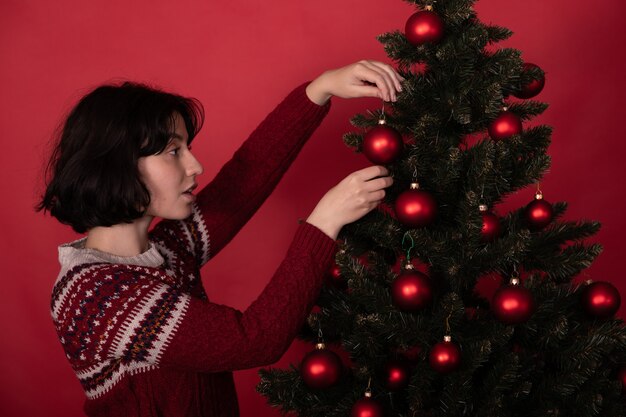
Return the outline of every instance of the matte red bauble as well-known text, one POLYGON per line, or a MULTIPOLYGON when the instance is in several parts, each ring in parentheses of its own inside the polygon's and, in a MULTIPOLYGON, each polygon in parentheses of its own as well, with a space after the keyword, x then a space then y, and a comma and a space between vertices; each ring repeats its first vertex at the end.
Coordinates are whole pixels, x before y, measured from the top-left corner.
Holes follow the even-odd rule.
POLYGON ((522 131, 522 123, 519 117, 510 111, 503 111, 489 124, 488 131, 491 138, 496 141, 507 139, 514 135, 520 134, 522 131))
MULTIPOLYGON (((530 82, 522 86, 520 91, 514 92, 513 95, 518 98, 525 99, 531 98, 539 94, 542 90, 545 84, 545 76, 542 76, 541 78, 533 80, 530 82)), ((522 69, 523 72, 527 71, 533 68, 540 68, 536 65, 531 63, 524 63, 522 69)))
POLYGON ((622 390, 623 394, 626 394, 626 366, 622 366, 618 373, 618 379, 621 381, 622 385, 622 390))
POLYGON ((362 146, 362 151, 367 158, 374 164, 389 164, 395 161, 399 156, 403 148, 403 141, 399 132, 393 128, 384 124, 384 121, 380 120, 378 126, 372 128, 365 134, 362 146))
POLYGON ((621 297, 619 291, 611 284, 607 282, 597 281, 589 284, 584 288, 581 294, 581 302, 584 309, 589 315, 598 318, 608 318, 613 317, 620 307, 621 301, 621 297))
POLYGON ((417 184, 413 183, 410 190, 405 191, 399 195, 395 203, 395 210, 398 220, 407 226, 414 228, 427 226, 433 223, 436 217, 437 211, 437 203, 430 193, 419 189, 417 184))
POLYGON ((391 290, 392 302, 399 310, 407 312, 415 312, 420 310, 429 305, 432 299, 432 289, 430 279, 424 274, 413 269, 412 265, 408 264, 406 269, 395 279, 391 286, 391 290))
POLYGON ((405 27, 405 35, 408 41, 415 46, 419 46, 428 43, 437 43, 442 39, 444 32, 444 27, 443 22, 437 14, 431 11, 425 10, 413 14, 407 21, 405 27))
POLYGON ((461 351, 458 345, 451 341, 451 336, 445 336, 443 342, 440 342, 434 345, 429 354, 429 363, 432 369, 440 373, 445 374, 452 372, 460 367, 461 361, 461 351))
POLYGON ((489 242, 493 241, 499 237, 501 232, 501 226, 500 219, 496 215, 492 213, 487 211, 488 210, 486 206, 481 205, 480 208, 482 218, 481 241, 484 242, 489 242))
POLYGON ((553 220, 553 209, 550 203, 543 199, 543 196, 541 192, 537 192, 534 200, 527 205, 524 213, 526 222, 531 230, 540 230, 547 226, 553 220))
POLYGON ((394 359, 390 359, 385 366, 383 377, 387 388, 391 391, 396 391, 404 389, 408 385, 410 377, 410 370, 408 366, 405 362, 394 359))
POLYGON ((513 278, 510 285, 499 288, 494 295, 492 301, 492 311, 497 320, 504 324, 511 325, 520 324, 526 322, 531 317, 535 310, 535 303, 531 292, 526 288, 519 285, 519 279, 513 278))
POLYGON ((356 401, 352 408, 351 413, 351 417, 383 417, 383 407, 375 400, 371 398, 371 393, 369 397, 367 392, 366 396, 356 401))
POLYGON ((318 389, 324 389, 330 387, 338 382, 340 378, 342 370, 342 364, 340 359, 337 354, 327 349, 321 343, 316 346, 316 350, 309 352, 302 361, 300 368, 300 373, 304 382, 309 388, 318 389))

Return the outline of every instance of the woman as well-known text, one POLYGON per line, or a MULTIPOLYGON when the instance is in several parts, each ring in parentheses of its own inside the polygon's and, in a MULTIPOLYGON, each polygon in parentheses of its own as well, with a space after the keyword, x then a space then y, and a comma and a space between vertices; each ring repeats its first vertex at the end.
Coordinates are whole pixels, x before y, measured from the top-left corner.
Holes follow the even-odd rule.
POLYGON ((61 269, 52 293, 51 314, 67 357, 86 392, 85 412, 90 416, 234 416, 239 414, 231 371, 270 364, 278 360, 291 343, 315 301, 335 250, 335 240, 341 228, 375 208, 392 182, 385 167, 374 166, 352 173, 327 193, 299 227, 285 257, 268 285, 244 313, 208 301, 200 277, 200 267, 219 252, 235 235, 269 195, 304 144, 328 112, 332 95, 345 98, 371 96, 393 101, 403 79, 390 66, 374 61, 364 61, 326 72, 292 91, 267 117, 206 187, 193 195, 202 167, 191 152, 191 144, 203 122, 202 108, 197 101, 132 83, 99 87, 81 99, 66 120, 49 165, 51 176, 39 207, 87 237, 59 246, 61 269), (165 219, 149 230, 155 216, 165 219))

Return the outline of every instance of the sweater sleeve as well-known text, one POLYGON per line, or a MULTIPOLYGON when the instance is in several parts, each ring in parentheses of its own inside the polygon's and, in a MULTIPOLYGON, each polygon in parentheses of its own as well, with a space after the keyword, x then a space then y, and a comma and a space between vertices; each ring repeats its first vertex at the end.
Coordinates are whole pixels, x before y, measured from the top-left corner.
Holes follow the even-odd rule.
MULTIPOLYGON (((262 122, 222 168, 211 182, 200 191, 191 216, 182 223, 189 246, 200 266, 207 262, 210 256, 215 256, 236 234, 247 222, 271 193, 299 152, 328 112, 330 107, 330 101, 321 106, 311 101, 306 94, 307 82, 294 89, 262 122)), ((172 221, 162 221, 155 229, 156 233, 167 233, 167 228, 177 228, 182 225, 172 221)))
POLYGON ((303 223, 299 227, 286 256, 271 280, 257 299, 244 312, 225 306, 194 298, 190 299, 189 307, 161 360, 161 365, 208 372, 230 371, 265 365, 276 362, 288 348, 318 296, 324 274, 328 268, 336 247, 336 242, 311 224, 303 223))

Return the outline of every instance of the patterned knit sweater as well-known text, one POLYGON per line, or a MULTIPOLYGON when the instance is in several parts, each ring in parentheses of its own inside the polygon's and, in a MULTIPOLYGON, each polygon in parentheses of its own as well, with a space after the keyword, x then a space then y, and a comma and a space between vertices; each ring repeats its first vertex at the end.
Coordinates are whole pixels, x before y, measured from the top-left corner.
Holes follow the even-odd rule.
POLYGON ((191 216, 183 221, 163 220, 151 231, 149 249, 136 257, 120 257, 84 247, 85 238, 58 247, 61 270, 53 289, 51 304, 52 317, 66 355, 86 394, 85 412, 90 416, 238 416, 238 404, 232 376, 233 370, 267 365, 277 361, 291 343, 318 295, 322 280, 336 248, 335 242, 317 228, 307 223, 300 224, 285 257, 263 292, 244 312, 209 302, 200 278, 200 267, 222 249, 251 217, 275 187, 304 144, 329 110, 330 103, 320 107, 307 98, 304 83, 291 92, 257 128, 212 181, 199 193, 191 216))

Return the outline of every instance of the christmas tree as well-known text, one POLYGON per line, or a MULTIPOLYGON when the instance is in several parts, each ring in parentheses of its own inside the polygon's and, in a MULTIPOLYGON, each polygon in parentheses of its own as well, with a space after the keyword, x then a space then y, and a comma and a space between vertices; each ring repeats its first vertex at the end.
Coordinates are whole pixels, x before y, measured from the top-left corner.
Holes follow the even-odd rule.
POLYGON ((542 416, 626 416, 626 333, 622 321, 614 317, 621 300, 618 292, 609 282, 573 282, 601 252, 600 245, 583 242, 599 230, 599 222, 562 220, 568 204, 544 200, 539 183, 549 167, 550 126, 527 123, 546 109, 548 105, 531 99, 541 92, 546 76, 539 66, 523 62, 519 49, 497 48, 497 43, 511 36, 510 29, 482 23, 473 11, 473 0, 411 0, 417 11, 407 18, 404 30, 383 34, 378 38, 406 81, 396 103, 352 118, 359 131, 346 134, 343 141, 374 163, 387 165, 395 180, 380 208, 342 230, 335 266, 300 337, 319 345, 289 370, 260 370, 261 380, 257 390, 283 411, 303 416, 542 416), (529 194, 529 204, 499 217, 495 208, 505 197, 520 190, 529 194), (502 283, 491 297, 478 290, 481 280, 497 277, 502 283))

